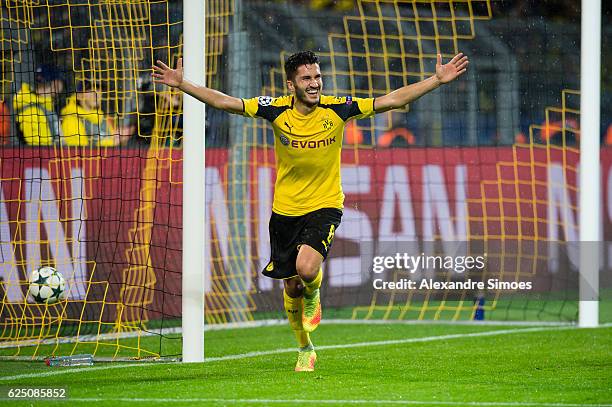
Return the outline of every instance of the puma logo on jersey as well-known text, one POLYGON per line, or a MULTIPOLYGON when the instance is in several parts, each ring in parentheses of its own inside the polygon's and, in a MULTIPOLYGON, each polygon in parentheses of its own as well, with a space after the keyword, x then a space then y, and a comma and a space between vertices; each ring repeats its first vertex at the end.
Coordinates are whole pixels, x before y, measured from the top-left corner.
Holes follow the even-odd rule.
POLYGON ((307 141, 291 140, 291 147, 295 148, 310 149, 314 149, 322 147, 325 147, 330 145, 336 141, 336 137, 334 135, 333 137, 329 137, 323 140, 313 141, 307 141))

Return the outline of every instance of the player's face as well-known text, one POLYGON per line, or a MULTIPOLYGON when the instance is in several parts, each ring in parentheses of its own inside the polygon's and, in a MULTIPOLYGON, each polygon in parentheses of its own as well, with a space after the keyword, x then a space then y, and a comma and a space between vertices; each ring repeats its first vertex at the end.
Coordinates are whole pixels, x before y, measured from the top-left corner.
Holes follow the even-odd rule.
POLYGON ((305 65, 299 66, 296 74, 293 80, 288 81, 288 89, 293 92, 298 100, 305 105, 310 106, 314 106, 319 103, 323 84, 319 64, 309 64, 305 65))

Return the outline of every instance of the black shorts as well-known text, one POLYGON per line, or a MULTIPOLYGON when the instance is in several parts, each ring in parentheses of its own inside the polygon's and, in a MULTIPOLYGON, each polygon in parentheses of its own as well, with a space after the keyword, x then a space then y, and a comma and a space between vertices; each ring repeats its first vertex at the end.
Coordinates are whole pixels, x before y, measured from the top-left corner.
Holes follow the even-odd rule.
POLYGON ((334 208, 323 208, 300 216, 284 216, 273 212, 270 219, 269 227, 271 250, 271 259, 262 272, 265 276, 277 279, 286 279, 297 276, 296 263, 299 247, 304 244, 310 246, 322 255, 323 259, 326 259, 334 237, 335 231, 341 223, 342 210, 334 208))

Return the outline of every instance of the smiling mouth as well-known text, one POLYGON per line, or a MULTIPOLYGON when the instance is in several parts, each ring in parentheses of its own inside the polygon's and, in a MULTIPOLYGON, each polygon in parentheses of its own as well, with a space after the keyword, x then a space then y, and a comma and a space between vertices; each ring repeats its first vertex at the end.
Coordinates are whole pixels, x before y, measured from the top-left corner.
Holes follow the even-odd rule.
POLYGON ((307 90, 306 93, 310 95, 316 95, 320 92, 319 91, 318 89, 314 90, 310 89, 312 90, 307 90))

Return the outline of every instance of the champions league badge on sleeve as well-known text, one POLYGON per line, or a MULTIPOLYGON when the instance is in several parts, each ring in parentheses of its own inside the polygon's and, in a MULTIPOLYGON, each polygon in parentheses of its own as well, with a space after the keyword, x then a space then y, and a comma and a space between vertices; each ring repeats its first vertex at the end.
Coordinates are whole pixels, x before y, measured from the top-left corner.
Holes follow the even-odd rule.
POLYGON ((269 106, 272 104, 273 98, 269 96, 259 96, 258 99, 258 104, 262 106, 269 106))

